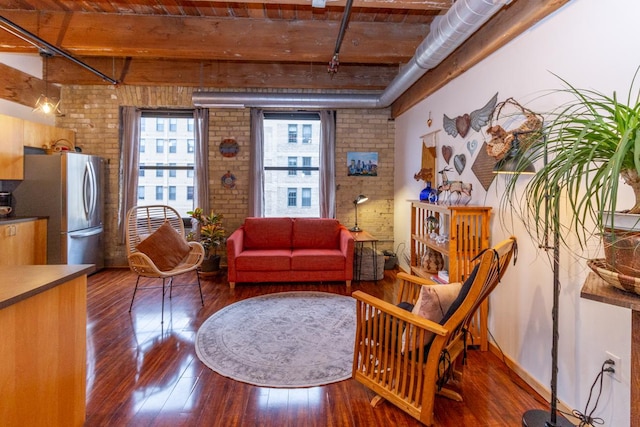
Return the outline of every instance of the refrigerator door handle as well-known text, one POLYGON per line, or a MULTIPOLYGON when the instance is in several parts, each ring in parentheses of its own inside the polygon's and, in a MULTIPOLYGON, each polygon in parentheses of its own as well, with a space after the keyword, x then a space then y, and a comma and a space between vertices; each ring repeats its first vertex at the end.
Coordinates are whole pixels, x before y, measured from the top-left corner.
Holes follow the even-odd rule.
POLYGON ((103 232, 103 228, 101 227, 97 227, 88 231, 78 232, 69 233, 69 237, 74 238, 83 238, 93 236, 99 234, 103 232))
POLYGON ((92 164, 90 162, 86 163, 83 179, 83 191, 84 189, 83 205, 85 216, 87 219, 91 218, 94 214, 96 206, 96 193, 97 189, 95 173, 92 164))

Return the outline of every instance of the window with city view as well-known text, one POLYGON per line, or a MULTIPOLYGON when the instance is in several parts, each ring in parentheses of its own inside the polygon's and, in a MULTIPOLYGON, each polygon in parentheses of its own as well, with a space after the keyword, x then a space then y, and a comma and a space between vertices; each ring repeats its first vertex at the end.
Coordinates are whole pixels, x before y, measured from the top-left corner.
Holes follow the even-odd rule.
POLYGON ((138 181, 138 205, 166 204, 174 207, 181 215, 186 216, 186 212, 193 209, 194 183, 194 121, 192 112, 173 111, 165 112, 153 112, 143 112, 141 119, 139 161, 140 167, 138 181))
POLYGON ((319 170, 320 148, 320 116, 316 113, 268 113, 264 114, 263 128, 264 132, 264 217, 271 217, 285 216, 290 217, 319 217, 319 170))

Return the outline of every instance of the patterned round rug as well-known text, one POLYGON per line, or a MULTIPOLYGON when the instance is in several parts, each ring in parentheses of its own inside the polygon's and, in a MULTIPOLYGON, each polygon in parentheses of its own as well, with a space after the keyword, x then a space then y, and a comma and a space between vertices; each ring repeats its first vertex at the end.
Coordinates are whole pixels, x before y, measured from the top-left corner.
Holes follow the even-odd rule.
POLYGON ((239 301, 216 312, 203 323, 196 336, 196 352, 200 360, 211 369, 229 378, 258 386, 291 388, 317 386, 345 380, 351 377, 355 334, 355 300, 351 297, 328 293, 300 291, 270 294, 239 301))

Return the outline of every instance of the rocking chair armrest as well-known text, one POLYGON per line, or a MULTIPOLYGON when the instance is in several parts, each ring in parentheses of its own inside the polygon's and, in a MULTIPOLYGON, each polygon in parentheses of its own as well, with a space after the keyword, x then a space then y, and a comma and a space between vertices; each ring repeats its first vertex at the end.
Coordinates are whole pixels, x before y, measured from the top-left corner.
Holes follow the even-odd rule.
POLYGON ((441 336, 446 336, 450 331, 438 323, 412 313, 380 299, 360 291, 356 291, 352 293, 353 298, 379 310, 384 313, 422 329, 427 330, 441 336))
POLYGON ((439 284, 429 279, 427 279, 409 274, 404 272, 398 272, 397 274, 397 278, 403 280, 416 284, 423 286, 432 286, 437 285, 439 284))

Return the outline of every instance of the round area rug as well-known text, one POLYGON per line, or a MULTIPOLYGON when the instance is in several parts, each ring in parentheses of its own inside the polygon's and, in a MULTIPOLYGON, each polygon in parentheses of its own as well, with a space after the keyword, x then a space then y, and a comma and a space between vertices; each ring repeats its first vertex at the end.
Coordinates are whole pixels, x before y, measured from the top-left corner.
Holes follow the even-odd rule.
POLYGON ((345 380, 351 377, 355 334, 355 300, 351 297, 328 293, 303 291, 269 294, 240 301, 223 308, 207 319, 198 330, 196 338, 196 353, 200 360, 208 367, 226 377, 258 386, 291 388, 317 386, 345 380))

